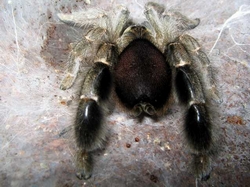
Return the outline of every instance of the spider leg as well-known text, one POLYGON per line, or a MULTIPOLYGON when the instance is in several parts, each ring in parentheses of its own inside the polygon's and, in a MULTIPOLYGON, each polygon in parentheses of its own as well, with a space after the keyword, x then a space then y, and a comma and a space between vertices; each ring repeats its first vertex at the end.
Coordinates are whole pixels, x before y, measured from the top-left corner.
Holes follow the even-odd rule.
POLYGON ((88 72, 83 82, 83 85, 81 89, 81 93, 80 100, 74 125, 76 141, 77 147, 78 147, 76 163, 78 170, 77 174, 76 174, 79 179, 87 179, 91 177, 92 170, 93 166, 93 160, 91 154, 91 152, 103 146, 105 142, 106 138, 106 130, 104 126, 104 101, 108 99, 112 85, 112 79, 111 75, 110 68, 111 63, 115 63, 117 57, 117 53, 116 48, 113 44, 108 43, 104 43, 98 48, 96 57, 94 61, 94 65, 92 67, 88 72))
POLYGON ((150 2, 145 5, 145 15, 147 19, 154 29, 156 34, 156 40, 161 39, 159 38, 164 38, 162 30, 163 30, 163 26, 161 20, 162 14, 165 10, 165 7, 158 4, 156 3, 150 2))
POLYGON ((170 43, 167 47, 166 53, 167 59, 172 65, 176 69, 175 76, 175 83, 176 93, 179 101, 188 107, 185 120, 185 134, 187 139, 190 146, 194 151, 194 171, 197 177, 201 178, 202 180, 206 180, 209 178, 209 174, 211 170, 210 163, 210 158, 213 141, 212 140, 212 126, 207 105, 202 83, 199 76, 193 67, 192 60, 188 52, 185 48, 181 43, 175 42, 177 43, 170 43))
POLYGON ((145 8, 145 12, 144 12, 147 19, 152 26, 154 28, 156 41, 158 41, 158 43, 163 43, 163 44, 167 43, 172 42, 176 39, 176 36, 178 36, 182 34, 186 31, 194 28, 199 25, 200 20, 198 19, 190 19, 178 12, 171 12, 173 11, 166 12, 164 6, 156 3, 150 2, 146 4, 145 8))
POLYGON ((191 54, 192 60, 193 61, 197 62, 196 65, 199 65, 201 70, 202 70, 205 80, 204 81, 207 85, 207 87, 209 90, 213 98, 219 101, 218 90, 217 92, 215 81, 214 69, 213 69, 209 60, 207 56, 202 50, 200 45, 199 44, 192 36, 186 34, 181 36, 178 39, 179 42, 183 44, 188 53, 191 54))
POLYGON ((116 19, 114 29, 114 37, 112 37, 116 39, 119 38, 124 30, 124 29, 128 22, 129 17, 129 13, 130 13, 127 8, 123 7, 120 7, 121 10, 120 11, 118 14, 118 17, 116 19))
MULTIPOLYGON (((67 71, 66 69, 66 74, 63 79, 61 83, 60 88, 63 90, 69 89, 74 83, 77 77, 83 62, 87 64, 90 59, 93 59, 93 51, 97 50, 98 53, 94 58, 95 63, 97 58, 98 59, 103 62, 104 60, 109 54, 104 54, 108 51, 107 48, 110 48, 111 45, 106 45, 106 43, 105 43, 101 45, 100 46, 98 42, 96 43, 95 41, 102 41, 106 39, 108 33, 109 33, 106 29, 99 27, 95 27, 91 29, 90 29, 82 39, 82 40, 77 43, 74 45, 69 57, 67 71), (100 55, 105 56, 101 60, 100 55)), ((106 59, 109 60, 111 59, 106 59)))
POLYGON ((91 151, 95 150, 103 146, 105 142, 106 136, 106 131, 104 125, 104 114, 102 102, 108 98, 111 86, 111 76, 108 65, 100 62, 96 62, 93 66, 88 72, 84 80, 81 92, 80 102, 77 110, 77 114, 75 119, 74 126, 76 142, 78 148, 77 155, 76 164, 78 169, 77 176, 80 179, 87 179, 91 177, 92 168, 93 160, 91 155, 91 151))
POLYGON ((103 11, 101 11, 94 9, 86 10, 68 15, 66 14, 57 14, 61 21, 70 25, 81 27, 86 27, 87 31, 86 35, 82 38, 80 42, 76 43, 73 47, 72 51, 70 54, 68 62, 68 67, 65 75, 61 83, 60 88, 63 90, 69 89, 73 85, 78 74, 82 63, 87 63, 90 61, 98 59, 105 64, 104 59, 110 62, 107 56, 109 56, 113 59, 112 54, 106 54, 104 53, 112 51, 106 48, 113 47, 109 44, 116 43, 118 39, 124 30, 128 22, 129 15, 129 11, 123 7, 118 7, 116 16, 112 17, 107 14, 103 11), (93 56, 95 50, 98 52, 97 56, 93 56), (104 56, 101 60, 100 56, 104 56), (94 21, 97 24, 93 24, 94 21))
POLYGON ((64 90, 68 89, 74 84, 75 80, 76 79, 79 72, 81 63, 87 58, 87 54, 89 53, 90 45, 91 45, 89 41, 87 39, 83 38, 82 40, 74 45, 73 48, 72 52, 70 54, 68 62, 68 66, 66 72, 66 73, 60 85, 60 89, 64 90))

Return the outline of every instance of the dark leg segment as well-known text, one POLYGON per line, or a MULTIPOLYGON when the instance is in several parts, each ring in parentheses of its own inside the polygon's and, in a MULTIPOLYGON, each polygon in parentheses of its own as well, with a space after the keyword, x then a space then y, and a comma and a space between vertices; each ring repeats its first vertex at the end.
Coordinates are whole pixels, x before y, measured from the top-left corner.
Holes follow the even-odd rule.
POLYGON ((106 64, 100 62, 96 62, 91 69, 90 69, 85 78, 84 81, 81 91, 81 98, 91 98, 99 102, 105 100, 109 95, 112 80, 110 71, 109 70, 109 66, 106 64))
POLYGON ((185 66, 180 66, 176 71, 176 80, 175 78, 176 85, 176 89, 178 97, 181 102, 185 104, 189 104, 189 102, 195 103, 205 103, 205 100, 202 87, 198 76, 197 75, 191 68, 189 65, 183 65, 185 66))
POLYGON ((105 142, 106 138, 106 130, 103 124, 103 119, 104 117, 101 105, 102 101, 108 98, 111 86, 111 75, 109 70, 109 66, 105 64, 97 62, 89 71, 86 76, 82 88, 81 93, 81 97, 76 116, 74 125, 75 131, 76 143, 78 148, 77 152, 76 161, 77 172, 76 174, 79 179, 87 179, 91 177, 93 165, 93 160, 90 152, 102 147, 105 142))
POLYGON ((194 104, 192 105, 191 105, 188 111, 186 118, 185 129, 188 139, 195 150, 196 150, 200 152, 204 152, 210 149, 211 143, 211 125, 209 120, 208 113, 206 109, 204 104, 194 104))
POLYGON ((103 115, 101 109, 98 105, 96 101, 92 99, 82 99, 80 102, 77 112, 77 114, 75 122, 75 132, 76 142, 78 147, 83 148, 90 150, 94 150, 97 145, 95 144, 100 144, 103 142, 98 142, 102 140, 98 140, 100 134, 101 124, 102 126, 103 115))

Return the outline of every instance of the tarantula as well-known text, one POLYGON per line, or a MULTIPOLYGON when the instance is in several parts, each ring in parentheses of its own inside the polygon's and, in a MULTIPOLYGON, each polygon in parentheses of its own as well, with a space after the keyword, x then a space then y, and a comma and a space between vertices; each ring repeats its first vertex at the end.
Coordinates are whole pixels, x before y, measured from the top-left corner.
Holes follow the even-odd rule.
POLYGON ((86 75, 81 86, 79 103, 74 123, 74 127, 76 142, 78 148, 76 156, 77 175, 78 179, 87 179, 91 177, 93 165, 92 151, 103 146, 107 135, 104 125, 104 105, 113 90, 121 104, 129 111, 132 116, 139 117, 145 116, 153 118, 164 114, 171 99, 172 91, 177 100, 186 107, 185 128, 185 134, 189 144, 193 151, 194 174, 202 180, 207 180, 211 169, 210 162, 214 146, 210 113, 208 107, 208 99, 212 94, 214 87, 210 62, 198 43, 194 38, 183 33, 199 25, 199 19, 192 20, 177 12, 166 11, 164 6, 150 2, 145 5, 145 12, 146 21, 136 25, 129 17, 129 11, 122 6, 114 17, 103 11, 95 9, 90 9, 70 15, 59 14, 59 19, 65 23, 84 28, 86 32, 81 40, 73 46, 69 59, 69 65, 65 76, 61 84, 60 88, 64 90, 70 88, 74 83, 82 64, 90 61, 93 65, 86 75))

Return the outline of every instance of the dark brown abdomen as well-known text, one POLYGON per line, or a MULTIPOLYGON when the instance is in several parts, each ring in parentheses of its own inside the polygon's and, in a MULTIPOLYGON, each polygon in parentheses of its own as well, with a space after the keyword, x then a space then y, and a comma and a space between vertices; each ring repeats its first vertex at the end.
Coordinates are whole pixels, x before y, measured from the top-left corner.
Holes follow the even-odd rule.
POLYGON ((166 61, 164 55, 151 43, 147 40, 143 39, 136 39, 128 45, 125 49, 120 55, 117 63, 114 69, 115 90, 122 103, 129 108, 133 108, 137 104, 142 102, 149 103, 155 107, 155 109, 161 108, 166 102, 169 97, 171 90, 171 78, 172 78, 170 66, 166 61))

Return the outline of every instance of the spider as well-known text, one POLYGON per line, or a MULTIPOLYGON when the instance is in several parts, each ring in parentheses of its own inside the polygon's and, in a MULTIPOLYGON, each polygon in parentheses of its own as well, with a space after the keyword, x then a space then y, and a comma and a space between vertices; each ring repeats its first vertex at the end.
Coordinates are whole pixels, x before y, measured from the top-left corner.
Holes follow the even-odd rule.
POLYGON ((74 129, 77 148, 76 161, 77 170, 76 174, 79 179, 88 179, 92 176, 93 163, 92 152, 103 146, 107 138, 107 131, 104 125, 105 115, 105 101, 109 100, 113 90, 119 102, 133 117, 156 117, 164 115, 168 106, 174 98, 187 109, 184 126, 186 138, 193 153, 193 169, 196 177, 202 180, 208 180, 211 169, 210 161, 214 145, 212 130, 213 127, 208 106, 208 100, 211 96, 215 85, 212 78, 212 71, 210 63, 207 57, 196 40, 183 32, 195 28, 200 23, 199 19, 192 20, 177 12, 165 10, 164 6, 150 1, 145 6, 144 12, 146 19, 140 24, 135 24, 129 16, 127 8, 121 7, 114 16, 98 9, 90 9, 73 13, 69 16, 65 14, 58 14, 60 20, 67 24, 80 27, 86 30, 81 40, 74 45, 69 57, 69 66, 60 86, 62 90, 68 89, 73 85, 82 65, 87 62, 91 62, 92 66, 87 73, 81 85, 79 103, 74 122, 74 129))

